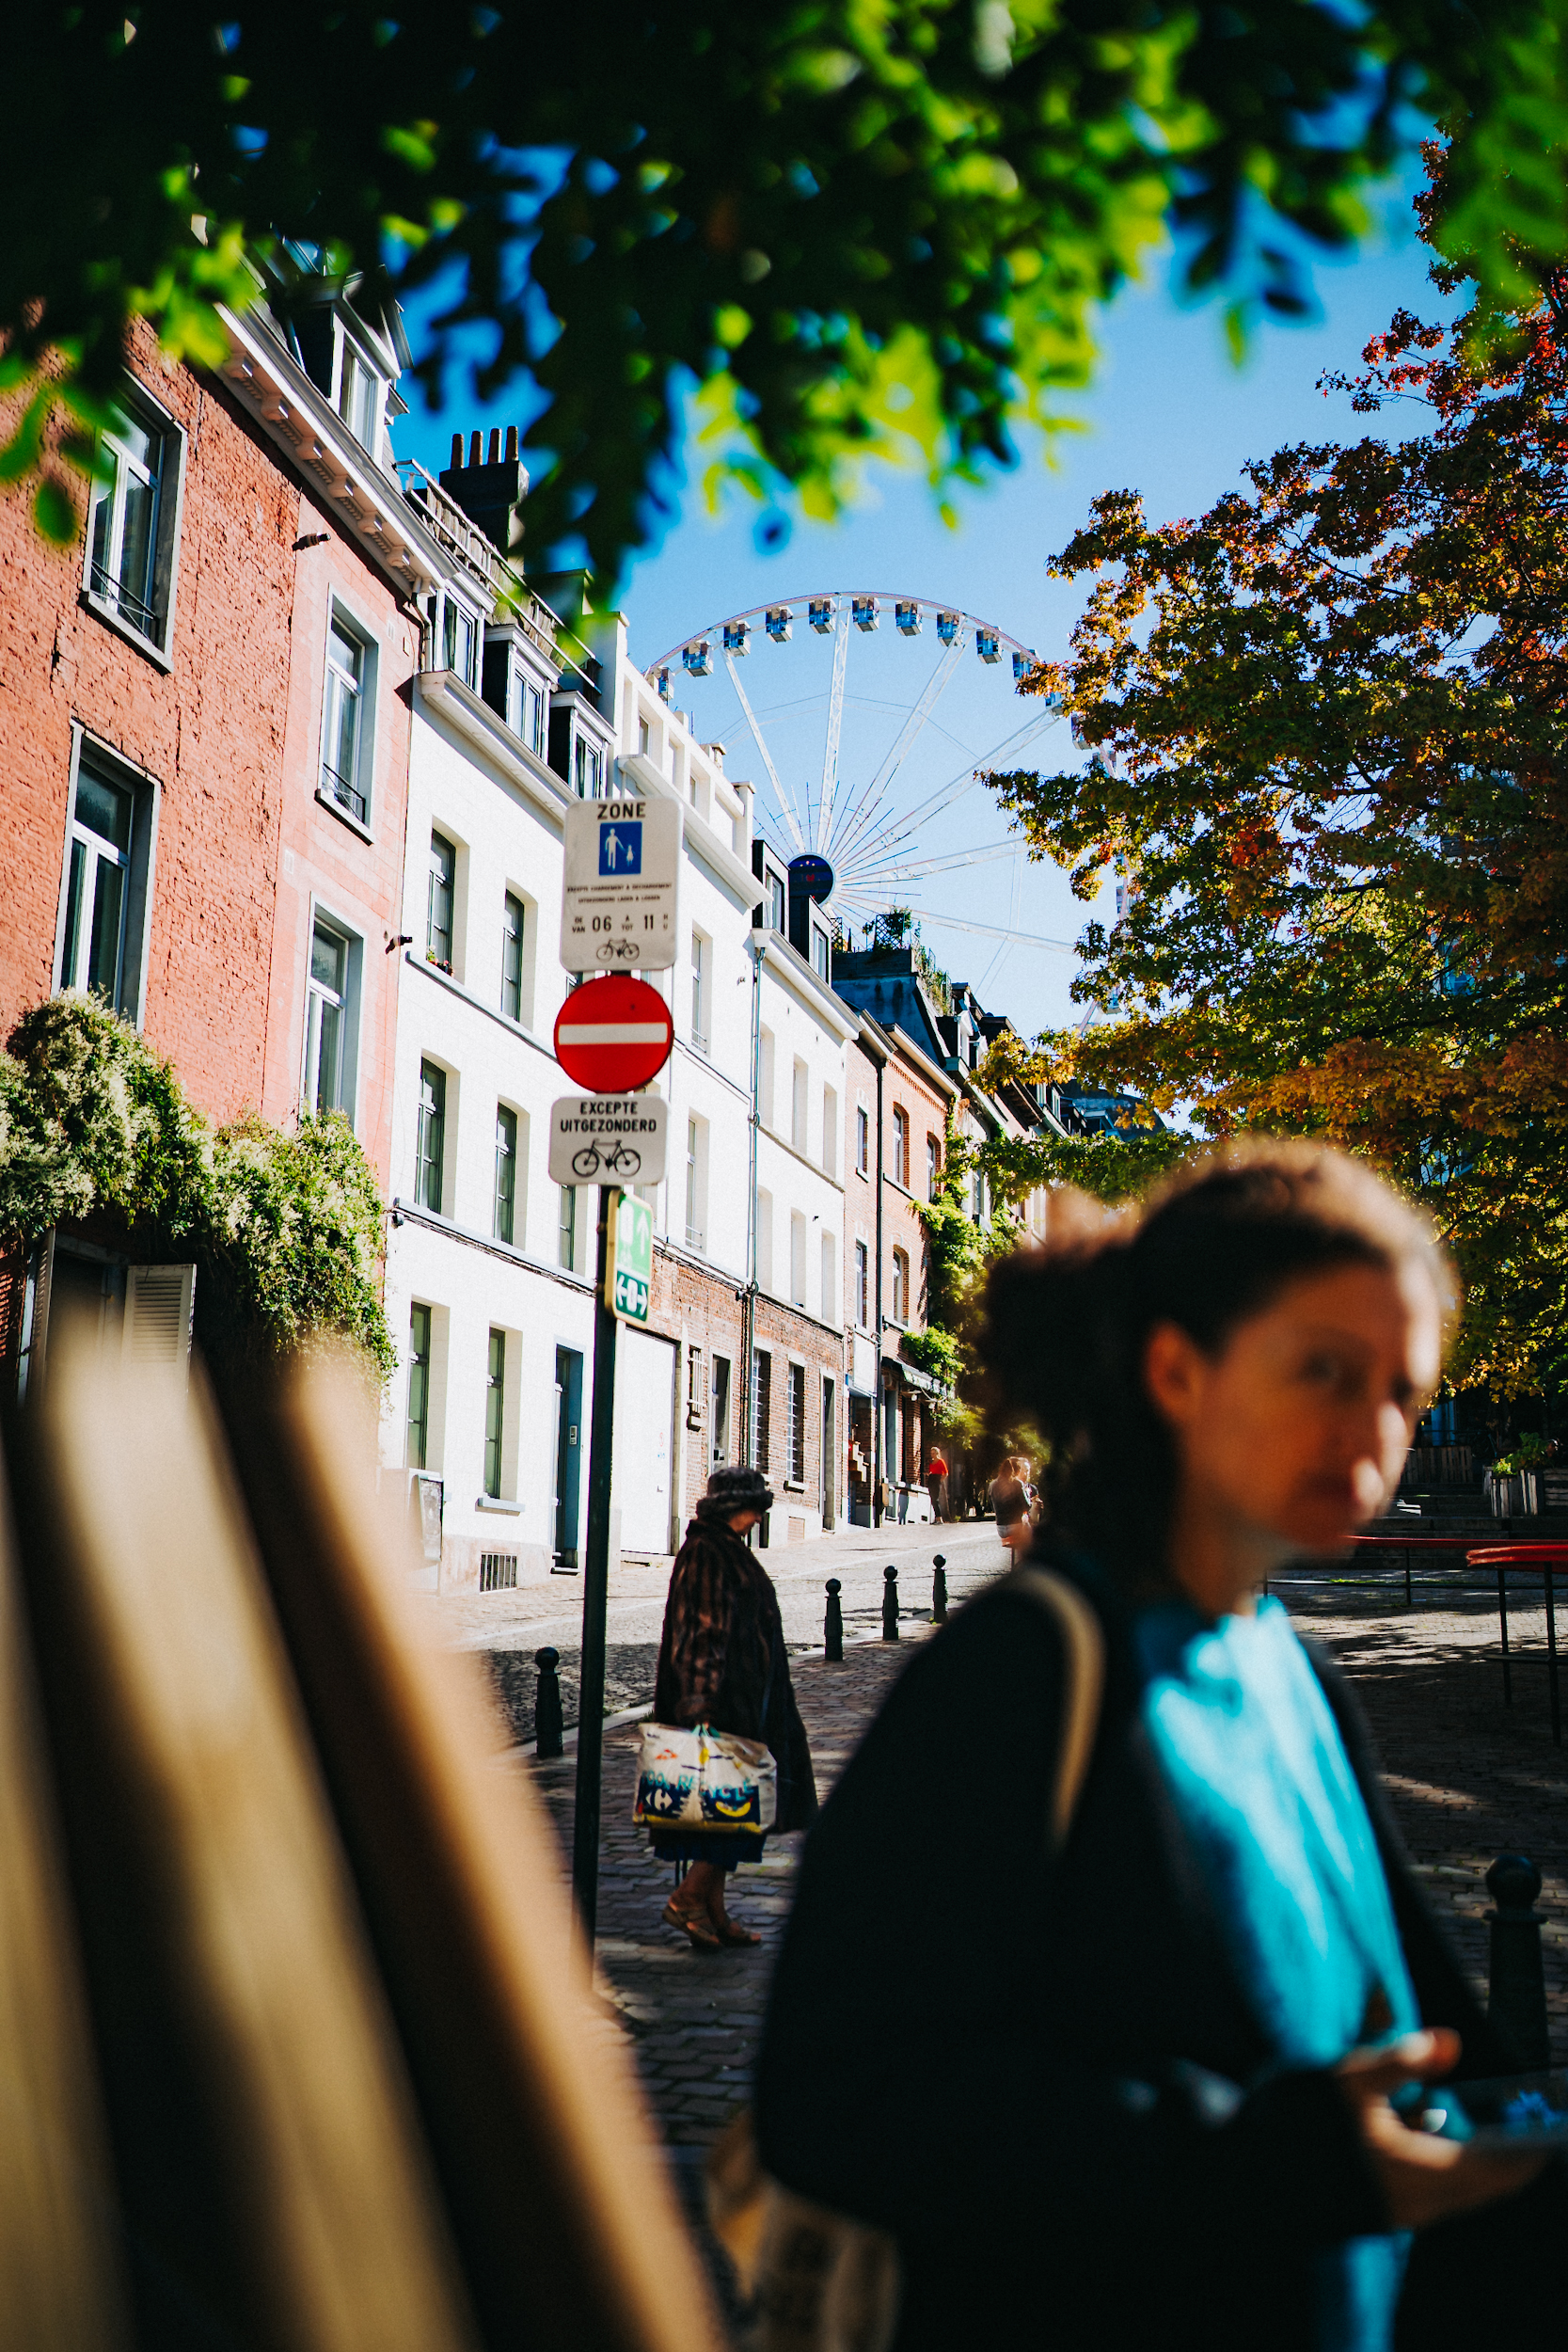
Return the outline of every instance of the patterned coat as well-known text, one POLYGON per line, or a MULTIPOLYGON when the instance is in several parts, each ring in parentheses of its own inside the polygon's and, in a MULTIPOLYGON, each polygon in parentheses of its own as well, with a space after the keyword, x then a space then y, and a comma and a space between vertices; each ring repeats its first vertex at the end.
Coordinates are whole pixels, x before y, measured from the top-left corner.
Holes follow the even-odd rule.
POLYGON ((689 1727, 700 1724, 765 1741, 778 1766, 778 1831, 806 1828, 816 1816, 817 1804, 807 1737, 795 1701, 776 1591, 761 1562, 744 1540, 722 1520, 697 1518, 691 1521, 673 1569, 657 1674, 654 1712, 656 1722, 689 1727))

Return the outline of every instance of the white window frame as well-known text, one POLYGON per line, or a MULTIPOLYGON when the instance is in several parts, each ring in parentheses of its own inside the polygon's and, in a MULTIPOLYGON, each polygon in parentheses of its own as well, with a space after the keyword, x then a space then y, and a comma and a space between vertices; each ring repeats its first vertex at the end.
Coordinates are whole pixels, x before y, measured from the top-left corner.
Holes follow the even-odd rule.
POLYGON ((572 765, 570 783, 572 790, 579 800, 604 797, 606 746, 579 727, 573 730, 571 757, 572 765))
POLYGON ((437 642, 441 659, 439 664, 460 679, 477 692, 483 635, 483 621, 459 598, 443 590, 440 599, 437 619, 440 633, 437 642), (461 658, 466 644, 461 631, 466 629, 467 661, 461 658))
POLYGON ((336 1103, 327 1107, 341 1109, 353 1128, 356 1123, 357 1054, 362 971, 363 938, 324 906, 312 900, 307 951, 300 1105, 302 1115, 316 1115, 319 1105, 320 1072, 319 1061, 323 1011, 334 994, 314 974, 314 946, 318 930, 332 936, 342 948, 343 984, 335 1000, 340 1019, 336 1103))
POLYGON ((169 669, 184 479, 185 436, 171 415, 135 378, 125 378, 116 402, 128 425, 137 427, 156 445, 156 470, 144 464, 112 428, 103 435, 103 444, 115 460, 113 480, 93 486, 85 536, 82 596, 88 608, 166 670, 169 669), (135 476, 152 483, 153 511, 149 551, 146 597, 126 589, 121 578, 127 484, 135 476), (100 516, 107 510, 106 562, 96 557, 100 516))
POLYGON ((542 761, 547 756, 549 689, 536 678, 522 661, 515 660, 511 686, 511 709, 508 714, 508 723, 526 748, 542 761))
POLYGON ((693 926, 690 947, 691 983, 691 1009, 690 1041, 695 1050, 708 1055, 711 1049, 710 1027, 709 985, 712 942, 693 926))
POLYGON ((125 873, 122 894, 115 1009, 138 1030, 144 1023, 161 790, 156 779, 135 768, 73 723, 68 799, 69 819, 65 832, 51 988, 56 993, 79 985, 90 937, 90 923, 81 925, 75 971, 67 970, 73 858, 78 846, 98 863, 108 850, 125 873), (104 783, 131 797, 130 841, 124 852, 77 818, 79 787, 83 765, 104 783))
POLYGON ((374 808, 373 783, 379 642, 375 633, 336 594, 331 597, 324 658, 325 669, 321 746, 316 792, 317 802, 368 838, 374 808), (352 694, 356 716, 350 776, 342 777, 335 763, 339 746, 338 716, 342 696, 352 694), (352 680, 333 654, 333 628, 359 650, 359 679, 352 680), (336 781, 344 785, 342 794, 335 788, 336 781))

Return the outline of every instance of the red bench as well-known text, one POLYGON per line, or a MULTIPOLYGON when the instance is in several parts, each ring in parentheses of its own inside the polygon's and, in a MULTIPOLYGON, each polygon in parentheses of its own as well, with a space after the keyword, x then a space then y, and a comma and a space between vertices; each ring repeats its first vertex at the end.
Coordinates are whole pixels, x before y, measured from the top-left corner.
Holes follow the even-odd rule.
POLYGON ((1380 1534, 1358 1534, 1353 1539, 1356 1549, 1373 1552, 1398 1551, 1403 1554, 1406 1606, 1413 1606, 1412 1581, 1412 1554, 1446 1553, 1469 1558, 1473 1536, 1442 1537, 1438 1536, 1395 1536, 1380 1534))
POLYGON ((1554 1743, 1562 1744, 1555 1613, 1555 1575, 1568 1570, 1568 1543, 1510 1543, 1474 1548, 1466 1552, 1467 1565, 1477 1567, 1494 1567, 1497 1571, 1505 1702, 1512 1705, 1512 1678, 1507 1619, 1507 1577, 1510 1571, 1541 1577, 1544 1582, 1551 1725, 1554 1743))

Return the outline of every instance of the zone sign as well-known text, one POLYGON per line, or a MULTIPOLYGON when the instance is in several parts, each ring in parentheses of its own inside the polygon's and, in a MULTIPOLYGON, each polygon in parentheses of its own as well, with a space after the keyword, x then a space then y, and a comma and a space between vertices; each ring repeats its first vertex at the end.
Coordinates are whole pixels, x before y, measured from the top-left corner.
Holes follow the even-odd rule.
POLYGON ((573 802, 565 811, 563 893, 560 954, 562 965, 571 972, 669 969, 675 961, 679 932, 677 905, 683 815, 676 802, 638 796, 573 802))

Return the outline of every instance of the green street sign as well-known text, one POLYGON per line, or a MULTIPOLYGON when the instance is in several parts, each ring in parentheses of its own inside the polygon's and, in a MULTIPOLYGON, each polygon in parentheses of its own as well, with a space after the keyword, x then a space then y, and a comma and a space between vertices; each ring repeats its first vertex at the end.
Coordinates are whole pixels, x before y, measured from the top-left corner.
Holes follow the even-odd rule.
POLYGON ((653 1263, 653 1223, 651 1207, 634 1194, 618 1190, 611 1198, 610 1243, 606 1272, 606 1304, 618 1318, 645 1328, 649 1318, 653 1263))

